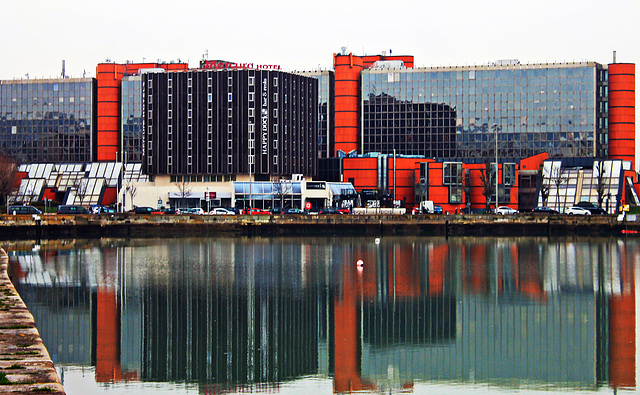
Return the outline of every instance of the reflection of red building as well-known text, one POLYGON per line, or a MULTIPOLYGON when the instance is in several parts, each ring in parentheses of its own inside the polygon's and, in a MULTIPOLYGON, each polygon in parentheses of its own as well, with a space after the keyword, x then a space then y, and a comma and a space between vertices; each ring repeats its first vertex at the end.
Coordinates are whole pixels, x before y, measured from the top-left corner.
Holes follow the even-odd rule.
MULTIPOLYGON (((441 297, 447 292, 457 292, 446 289, 447 285, 451 286, 454 274, 449 266, 452 245, 448 243, 430 246, 427 251, 418 252, 414 247, 391 246, 383 257, 375 250, 357 251, 352 259, 364 261, 364 266, 345 266, 342 274, 341 289, 335 294, 334 315, 334 356, 335 360, 334 391, 339 392, 370 390, 376 389, 376 383, 362 376, 361 368, 363 315, 364 306, 389 303, 398 306, 403 300, 416 301, 426 294, 430 297, 441 297), (425 268, 428 274, 423 278, 425 268)), ((502 248, 489 249, 485 243, 472 243, 459 251, 462 262, 461 267, 453 270, 462 270, 461 281, 462 292, 467 294, 512 293, 543 303, 547 296, 543 287, 544 280, 540 261, 527 259, 535 254, 525 250, 519 250, 515 244, 502 248), (489 262, 495 262, 495 267, 489 267, 489 262)), ((609 296, 608 310, 609 320, 605 327, 607 339, 595 340, 599 342, 608 341, 608 381, 611 388, 636 388, 635 371, 635 289, 632 267, 621 267, 622 294, 609 296)), ((414 387, 412 382, 397 383, 406 389, 414 387)))

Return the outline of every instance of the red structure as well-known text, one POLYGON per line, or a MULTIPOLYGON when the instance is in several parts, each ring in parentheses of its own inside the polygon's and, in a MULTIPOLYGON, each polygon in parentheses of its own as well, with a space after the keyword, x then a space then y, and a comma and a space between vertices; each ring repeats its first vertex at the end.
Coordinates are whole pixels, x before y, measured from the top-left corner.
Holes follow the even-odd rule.
POLYGON ((125 75, 136 75, 142 69, 160 68, 166 70, 188 70, 188 63, 129 63, 125 64, 101 63, 96 66, 97 86, 97 153, 96 157, 98 162, 113 161, 118 161, 117 152, 122 152, 121 142, 121 90, 122 80, 125 75))
POLYGON ((615 63, 609 65, 609 137, 609 159, 619 159, 632 162, 632 169, 635 170, 635 64, 621 63, 615 63))
POLYGON ((413 68, 414 62, 413 56, 387 56, 383 55, 363 56, 356 56, 351 53, 347 55, 334 54, 335 86, 335 148, 334 153, 336 157, 339 150, 347 153, 359 150, 360 108, 360 75, 362 70, 371 67, 378 61, 403 61, 404 67, 413 68))

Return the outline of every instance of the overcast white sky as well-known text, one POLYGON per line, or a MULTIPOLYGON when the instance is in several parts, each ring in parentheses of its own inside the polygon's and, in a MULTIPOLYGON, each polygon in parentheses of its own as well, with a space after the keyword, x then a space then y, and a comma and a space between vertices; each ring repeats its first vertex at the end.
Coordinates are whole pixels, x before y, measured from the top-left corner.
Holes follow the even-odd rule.
POLYGON ((387 1, 329 0, 321 1, 277 0, 267 1, 245 0, 230 1, 42 0, 5 1, 0 26, 2 63, 0 79, 57 77, 61 74, 62 60, 66 60, 66 74, 71 77, 94 76, 96 64, 110 58, 114 63, 180 60, 195 67, 207 51, 209 59, 223 59, 229 61, 281 65, 285 71, 332 68, 332 55, 344 46, 357 55, 386 53, 415 55, 415 66, 478 65, 501 59, 517 59, 524 63, 559 62, 588 60, 606 64, 611 63, 615 49, 618 62, 640 63, 640 1, 636 0, 513 0, 387 1))

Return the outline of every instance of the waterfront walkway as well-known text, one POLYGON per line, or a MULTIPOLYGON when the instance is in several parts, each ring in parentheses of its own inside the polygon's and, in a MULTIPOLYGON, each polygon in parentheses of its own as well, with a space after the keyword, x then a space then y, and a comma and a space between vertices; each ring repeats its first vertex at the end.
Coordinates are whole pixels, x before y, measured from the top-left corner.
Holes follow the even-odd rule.
POLYGON ((562 215, 540 215, 528 213, 513 215, 481 215, 477 214, 437 215, 246 215, 232 216, 200 215, 138 215, 126 213, 122 214, 81 215, 61 215, 49 214, 40 216, 22 215, 0 215, 0 239, 10 240, 23 239, 97 238, 106 237, 172 237, 176 235, 209 237, 223 234, 254 236, 262 235, 275 236, 337 236, 350 235, 374 236, 549 236, 567 235, 600 236, 640 235, 640 224, 635 215, 622 219, 614 215, 592 215, 584 216, 562 215))
POLYGON ((48 352, 42 342, 33 317, 16 291, 8 276, 8 257, 5 251, 0 248, 0 394, 65 394, 64 390, 48 352))

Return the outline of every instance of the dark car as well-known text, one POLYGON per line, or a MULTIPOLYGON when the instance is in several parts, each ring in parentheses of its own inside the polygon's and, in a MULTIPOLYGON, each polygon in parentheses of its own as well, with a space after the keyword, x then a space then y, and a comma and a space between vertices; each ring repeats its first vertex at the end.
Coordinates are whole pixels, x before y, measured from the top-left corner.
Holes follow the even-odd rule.
POLYGON ((60 205, 57 209, 57 213, 60 214, 90 214, 91 212, 86 208, 82 206, 78 205, 60 205))
POLYGON ((43 213, 38 209, 32 206, 28 205, 11 205, 13 206, 9 206, 8 211, 9 214, 24 214, 39 215, 43 213))
POLYGON ((134 213, 137 214, 164 214, 162 211, 151 207, 147 207, 143 206, 144 207, 135 207, 134 209, 134 213))
POLYGON ((549 208, 550 207, 540 206, 535 208, 531 211, 534 213, 551 214, 559 214, 559 212, 557 210, 549 208))
POLYGON ((320 210, 319 214, 324 215, 329 214, 331 215, 336 214, 341 215, 342 213, 336 209, 334 208, 322 208, 324 209, 320 210))
POLYGON ((582 201, 574 205, 577 207, 580 207, 586 209, 593 215, 597 215, 606 214, 606 211, 599 207, 594 203, 588 202, 586 201, 582 201))

